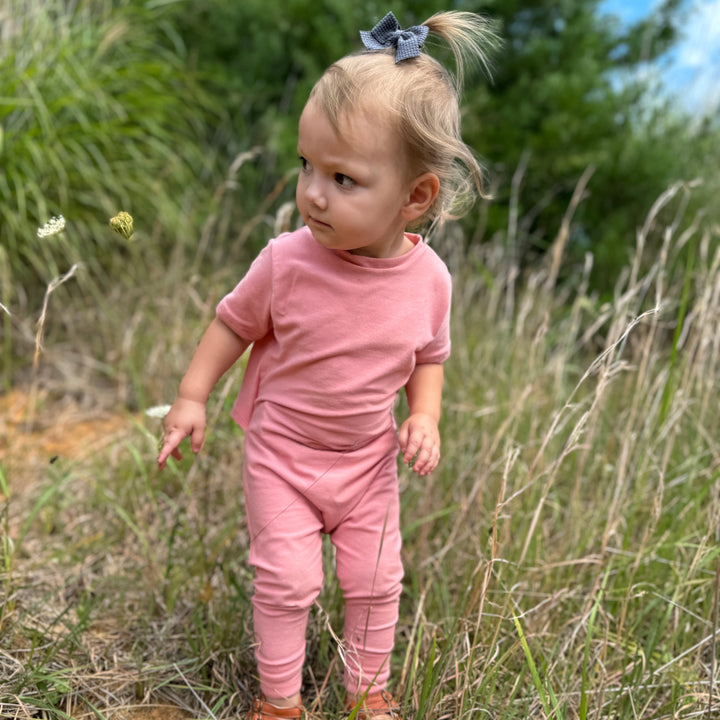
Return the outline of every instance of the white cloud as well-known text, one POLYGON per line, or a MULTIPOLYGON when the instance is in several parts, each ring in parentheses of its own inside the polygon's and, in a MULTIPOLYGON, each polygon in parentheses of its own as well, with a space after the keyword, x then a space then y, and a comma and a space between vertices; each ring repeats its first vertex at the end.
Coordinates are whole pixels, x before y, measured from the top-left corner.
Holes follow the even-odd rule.
MULTIPOLYGON (((682 10, 678 42, 667 55, 649 66, 638 68, 637 72, 642 72, 647 79, 656 78, 667 94, 676 100, 680 107, 689 113, 706 113, 720 110, 720 0, 688 0, 682 10)), ((602 13, 616 16, 624 24, 630 24, 648 16, 661 0, 603 0, 599 7, 602 13)))
POLYGON ((677 64, 681 67, 703 71, 709 65, 720 62, 720 0, 698 0, 694 4, 687 26, 682 29, 682 39, 678 47, 677 64))
POLYGON ((682 29, 680 41, 671 54, 670 62, 666 74, 665 83, 673 95, 677 96, 684 106, 691 111, 705 111, 717 108, 720 104, 720 0, 693 0, 686 24, 682 29))

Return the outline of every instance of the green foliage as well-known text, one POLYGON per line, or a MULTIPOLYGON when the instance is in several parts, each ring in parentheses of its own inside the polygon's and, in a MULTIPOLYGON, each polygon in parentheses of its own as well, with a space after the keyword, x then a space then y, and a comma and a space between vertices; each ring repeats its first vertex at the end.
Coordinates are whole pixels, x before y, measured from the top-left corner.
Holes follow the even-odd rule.
POLYGON ((188 71, 181 54, 175 50, 177 39, 162 10, 125 1, 111 3, 91 1, 80 3, 9 0, 0 18, 0 127, 3 133, 0 148, 0 245, 7 250, 13 282, 23 283, 29 292, 79 260, 89 265, 103 284, 112 273, 118 238, 106 228, 108 219, 122 209, 132 212, 141 227, 154 228, 159 221, 163 229, 154 242, 171 247, 181 214, 176 210, 196 201, 214 161, 198 143, 201 129, 219 113, 188 71), (72 240, 63 234, 46 239, 36 238, 36 229, 53 215, 64 214, 72 231, 72 240))
POLYGON ((285 163, 296 154, 295 131, 299 114, 314 83, 328 65, 343 55, 362 48, 357 30, 371 27, 387 10, 394 10, 409 21, 422 21, 427 15, 444 8, 441 2, 416 2, 409 13, 397 2, 350 3, 345 0, 292 0, 283 2, 260 0, 250 0, 240 3, 228 3, 221 0, 210 0, 203 3, 182 3, 175 6, 174 23, 198 69, 212 85, 214 91, 224 96, 238 133, 230 153, 236 153, 254 144, 269 146, 285 163))
MULTIPOLYGON (((586 195, 577 209, 567 246, 571 261, 566 273, 573 273, 589 250, 596 255, 592 284, 605 291, 612 288, 618 271, 628 258, 627 238, 632 236, 653 201, 670 183, 704 174, 713 177, 710 156, 699 145, 718 139, 718 130, 692 124, 682 113, 658 102, 657 89, 637 71, 671 47, 682 16, 683 0, 666 0, 651 16, 626 29, 612 18, 600 17, 597 0, 484 2, 457 0, 451 7, 486 14, 499 23, 505 46, 495 56, 492 82, 479 75, 469 79, 464 98, 464 137, 488 163, 489 183, 496 201, 467 218, 464 226, 472 243, 496 234, 506 235, 511 214, 518 216, 522 232, 506 236, 509 251, 523 267, 534 263, 552 244, 580 177, 589 167, 594 169, 586 195), (518 183, 513 197, 513 175, 518 183)), ((217 0, 201 4, 176 6, 175 24, 200 72, 208 75, 214 91, 225 96, 239 134, 227 137, 232 154, 261 143, 265 148, 262 165, 248 169, 247 183, 266 194, 295 162, 296 123, 310 87, 328 64, 359 47, 358 29, 371 27, 386 10, 393 10, 404 25, 420 22, 433 13, 448 8, 448 2, 428 0, 406 4, 351 3, 343 0, 280 3, 274 0, 230 4, 217 0)), ((430 51, 445 59, 442 49, 430 46, 430 51)), ((252 204, 253 194, 237 201, 252 204)))
POLYGON ((466 136, 489 159, 497 201, 490 206, 487 232, 504 232, 511 211, 521 219, 523 243, 515 237, 508 237, 509 250, 524 264, 532 263, 545 252, 555 238, 577 182, 588 166, 594 168, 588 191, 575 216, 568 245, 571 257, 581 264, 586 251, 595 253, 594 286, 610 290, 630 251, 627 244, 653 201, 672 181, 689 180, 703 169, 704 156, 696 150, 697 136, 690 129, 688 118, 657 99, 657 89, 637 74, 646 63, 666 51, 674 40, 680 2, 667 1, 649 18, 625 30, 611 18, 599 19, 597 0, 557 3, 548 1, 529 3, 520 0, 495 6, 490 11, 502 19, 506 45, 496 64, 495 80, 486 98, 469 97, 466 136), (518 172, 516 198, 510 180, 518 172))
MULTIPOLYGON (((188 253, 202 231, 214 249, 213 263, 247 260, 268 237, 267 216, 272 206, 292 199, 297 119, 313 82, 334 59, 361 47, 357 29, 368 28, 388 9, 409 25, 448 7, 442 0, 357 4, 346 0, 209 2, 122 0, 106 3, 91 0, 75 5, 6 0, 10 10, 0 20, 4 40, 0 53, 0 245, 4 250, 3 305, 19 300, 6 286, 19 282, 31 293, 78 260, 90 266, 96 283, 105 284, 134 259, 126 252, 117 255, 118 239, 106 231, 106 219, 121 209, 130 211, 151 242, 152 261, 164 263, 172 252, 188 253), (41 241, 34 229, 60 212, 68 219, 70 233, 41 241)), ((671 181, 706 175, 706 199, 718 188, 712 166, 720 136, 717 122, 695 123, 653 100, 653 88, 634 71, 672 45, 683 0, 667 0, 651 17, 627 29, 610 19, 599 20, 597 0, 574 2, 484 2, 457 0, 452 7, 485 13, 499 22, 505 46, 494 58, 493 80, 471 76, 463 99, 465 138, 486 160, 495 201, 465 220, 469 244, 499 234, 506 238, 509 253, 523 266, 531 264, 551 245, 581 174, 593 168, 586 195, 576 209, 567 244, 570 275, 588 250, 595 255, 593 284, 609 290, 628 253, 627 243, 654 199, 671 181)), ((431 45, 430 51, 445 59, 443 50, 431 45)))

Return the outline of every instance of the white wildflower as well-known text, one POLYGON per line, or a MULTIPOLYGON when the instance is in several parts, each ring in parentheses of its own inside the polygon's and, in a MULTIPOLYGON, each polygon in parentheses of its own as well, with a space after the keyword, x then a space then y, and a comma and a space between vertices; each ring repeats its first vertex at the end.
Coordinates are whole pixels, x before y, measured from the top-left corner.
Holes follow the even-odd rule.
POLYGON ((171 408, 171 405, 157 405, 149 408, 145 410, 145 414, 149 417, 162 419, 168 414, 171 408))
POLYGON ((38 228, 37 233, 37 238, 46 238, 58 234, 64 230, 66 222, 63 216, 60 215, 56 217, 52 217, 44 226, 38 228))

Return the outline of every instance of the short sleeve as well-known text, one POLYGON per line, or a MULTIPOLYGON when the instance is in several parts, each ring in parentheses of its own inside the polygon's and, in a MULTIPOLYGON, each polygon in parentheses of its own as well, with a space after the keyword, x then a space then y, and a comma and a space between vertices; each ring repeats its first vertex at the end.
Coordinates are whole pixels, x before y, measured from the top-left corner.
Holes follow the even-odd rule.
POLYGON ((216 316, 232 329, 235 333, 246 340, 253 342, 265 336, 272 328, 271 314, 272 292, 272 248, 269 244, 260 252, 243 278, 234 289, 221 300, 216 309, 216 316))
POLYGON ((443 266, 443 271, 439 276, 434 289, 432 306, 429 312, 429 317, 431 324, 432 339, 416 352, 416 364, 439 363, 445 362, 450 355, 451 348, 450 329, 450 319, 452 288, 452 283, 450 275, 443 266))

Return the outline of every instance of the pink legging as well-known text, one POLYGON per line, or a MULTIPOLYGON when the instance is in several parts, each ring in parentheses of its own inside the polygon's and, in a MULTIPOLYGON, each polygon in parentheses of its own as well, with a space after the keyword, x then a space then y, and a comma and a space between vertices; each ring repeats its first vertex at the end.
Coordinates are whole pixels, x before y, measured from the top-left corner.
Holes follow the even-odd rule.
POLYGON ((265 403, 257 407, 245 436, 244 486, 250 541, 250 562, 255 568, 254 621, 256 656, 262 693, 270 697, 288 697, 300 691, 305 651, 305 636, 309 610, 323 586, 322 533, 328 533, 336 549, 337 576, 345 601, 345 686, 350 693, 364 692, 370 687, 384 689, 389 675, 389 662, 394 640, 403 571, 400 557, 399 502, 396 464, 397 442, 394 426, 365 446, 348 450, 329 450, 310 447, 290 437, 279 410, 265 403))

